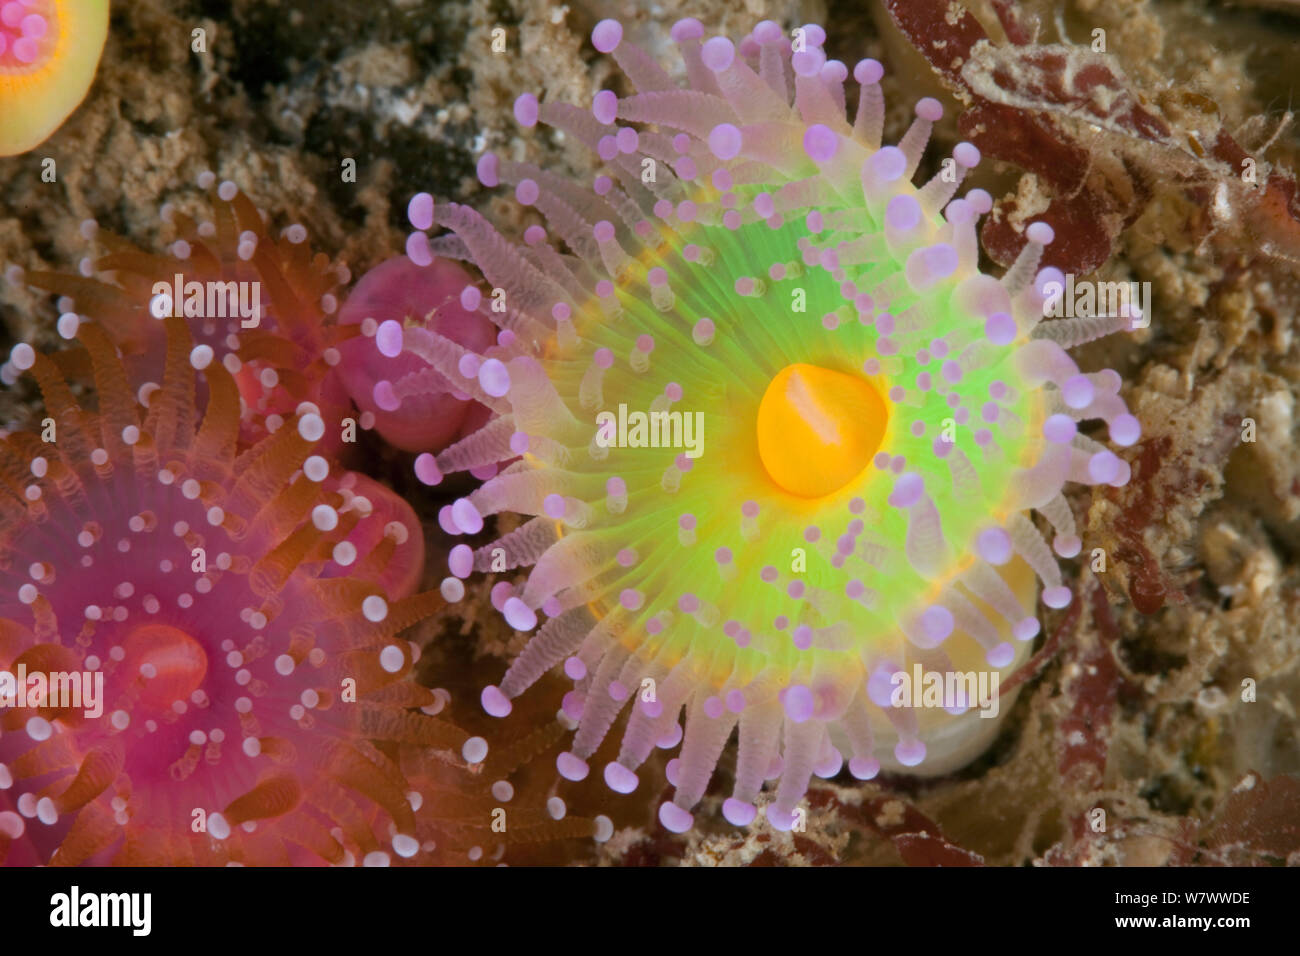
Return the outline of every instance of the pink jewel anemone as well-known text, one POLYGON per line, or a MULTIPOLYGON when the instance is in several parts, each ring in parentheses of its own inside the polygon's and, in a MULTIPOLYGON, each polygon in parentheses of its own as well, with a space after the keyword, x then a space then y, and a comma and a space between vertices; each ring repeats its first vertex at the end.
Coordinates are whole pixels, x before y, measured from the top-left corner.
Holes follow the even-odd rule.
POLYGON ((448 473, 520 459, 440 513, 445 530, 477 536, 492 515, 509 511, 533 517, 497 541, 451 551, 453 575, 532 567, 521 590, 498 582, 492 598, 512 627, 535 634, 482 704, 499 716, 547 670, 562 663, 575 688, 563 704, 578 730, 556 765, 566 779, 584 778, 590 758, 618 722, 622 745, 602 773, 612 790, 630 793, 652 748, 682 746, 667 772, 676 792, 658 811, 666 828, 686 830, 733 733, 738 747, 726 819, 745 826, 764 804, 769 823, 788 830, 812 776, 880 772, 944 773, 979 755, 997 730, 971 685, 942 700, 893 694, 913 672, 1003 679, 1024 661, 1040 628, 1037 603, 1060 609, 1072 600, 1056 558, 1076 556, 1082 545, 1063 488, 1068 483, 1124 485, 1130 468, 1093 436, 1102 422, 1115 445, 1132 445, 1141 435, 1113 371, 1082 373, 1065 349, 1130 326, 1126 317, 1041 321, 1058 269, 1038 267, 1053 230, 1031 223, 1021 256, 1000 279, 979 272, 976 223, 992 204, 985 191, 956 192, 979 152, 963 142, 929 183, 912 183, 941 104, 925 98, 898 144, 882 144, 881 64, 865 59, 851 69, 824 56, 822 28, 804 26, 797 51, 778 24, 763 21, 738 45, 685 19, 672 29, 687 79, 682 87, 610 19, 595 26, 593 45, 614 58, 636 92, 598 91, 588 108, 519 95, 514 115, 525 128, 545 122, 593 149, 606 166, 589 187, 533 165, 484 154, 477 169, 484 185, 513 184, 516 198, 546 218, 516 246, 464 205, 414 203, 408 253, 418 263, 436 254, 474 262, 506 309, 494 312, 466 293, 502 330, 494 346, 475 353, 426 328, 381 324, 375 340, 383 355, 416 356, 496 413, 482 431, 416 462, 417 476, 433 485, 448 473), (848 77, 858 86, 856 112, 846 115, 848 77), (1053 530, 1045 539, 1031 512, 1053 530))
POLYGON ((167 358, 162 384, 138 400, 106 331, 85 323, 77 334, 89 350, 99 410, 77 404, 60 370, 78 351, 47 358, 23 343, 12 350, 11 365, 35 376, 47 401, 44 433, 10 433, 0 443, 0 676, 12 698, 0 711, 0 860, 9 863, 168 865, 413 862, 430 859, 429 821, 416 823, 416 790, 403 773, 401 747, 484 759, 486 744, 423 712, 441 707, 434 694, 411 678, 417 651, 398 634, 442 605, 438 595, 412 594, 422 563, 420 532, 408 507, 365 478, 338 472, 315 450, 325 428, 318 409, 306 403, 269 436, 240 454, 238 386, 224 367, 197 353, 182 319, 166 318, 167 358), (21 675, 72 675, 103 694, 17 698, 15 680, 21 675), (210 396, 201 417, 195 413, 199 367, 210 396))
MULTIPOLYGON (((101 324, 124 356, 130 377, 153 387, 161 380, 168 340, 161 319, 172 314, 184 317, 198 352, 229 371, 239 389, 242 444, 250 445, 281 424, 303 402, 313 403, 330 425, 321 447, 326 454, 341 449, 339 421, 352 413, 350 400, 335 374, 342 345, 360 329, 339 321, 340 297, 351 276, 347 267, 312 249, 305 226, 295 222, 273 236, 263 212, 232 182, 205 171, 198 176, 198 186, 213 193, 210 217, 197 222, 169 203, 159 213, 175 234, 164 255, 144 250, 86 220, 81 225, 82 237, 105 248, 105 254, 81 259, 78 275, 10 269, 6 276, 58 294, 60 337, 71 340, 84 322, 101 324)), ((0 377, 12 376, 12 369, 2 368, 0 377)))

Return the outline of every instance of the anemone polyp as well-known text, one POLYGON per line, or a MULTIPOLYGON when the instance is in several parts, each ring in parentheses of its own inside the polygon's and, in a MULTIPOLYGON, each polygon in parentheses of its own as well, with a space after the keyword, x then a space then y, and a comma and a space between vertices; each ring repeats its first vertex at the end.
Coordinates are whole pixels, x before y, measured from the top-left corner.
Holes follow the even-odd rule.
POLYGON ((382 322, 428 324, 442 335, 475 351, 492 344, 496 328, 482 316, 463 307, 461 300, 471 277, 458 264, 443 259, 420 266, 403 254, 388 260, 367 271, 348 296, 340 312, 340 324, 363 326, 363 335, 342 343, 336 372, 356 405, 374 417, 374 429, 391 445, 409 451, 439 450, 485 424, 487 410, 469 401, 456 384, 444 380, 430 383, 428 367, 413 356, 391 363, 367 339, 382 322))
POLYGON ((979 755, 997 728, 962 694, 939 703, 894 695, 913 672, 1004 678, 1026 658, 1041 627, 1037 601, 1061 609, 1072 599, 1054 555, 1075 556, 1082 546, 1063 489, 1067 482, 1124 485, 1129 466, 1078 426, 1104 420, 1114 443, 1128 446, 1140 437, 1114 372, 1081 373, 1065 348, 1129 326, 1126 318, 1043 321, 1046 292, 1060 271, 1038 266, 1053 230, 1031 223, 1020 257, 1000 280, 979 272, 976 225, 992 198, 979 188, 954 198, 979 151, 963 142, 929 183, 911 184, 941 105, 924 98, 900 142, 882 145, 881 64, 864 59, 851 70, 823 54, 824 30, 806 25, 797 52, 779 25, 765 20, 739 46, 688 18, 672 29, 684 63, 685 88, 605 19, 592 32, 594 46, 615 59, 637 93, 597 92, 589 109, 520 95, 514 115, 525 128, 543 121, 593 149, 606 164, 589 190, 555 173, 486 153, 477 166, 484 185, 512 184, 566 248, 532 225, 516 247, 471 209, 449 203, 415 216, 408 250, 470 258, 505 299, 496 346, 475 354, 424 328, 380 328, 375 339, 385 353, 417 355, 497 413, 484 430, 415 464, 421 480, 521 457, 439 516, 449 533, 477 535, 489 516, 508 511, 535 517, 493 543, 452 550, 453 575, 532 567, 520 591, 498 582, 493 602, 517 631, 538 631, 481 702, 494 715, 560 662, 575 685, 563 708, 578 724, 572 747, 556 760, 560 775, 576 780, 624 710, 621 748, 603 772, 611 789, 630 793, 652 748, 682 746, 667 772, 676 793, 658 812, 668 829, 686 830, 730 736, 738 735, 734 788, 722 811, 735 825, 754 821, 765 780, 777 781, 765 817, 787 830, 813 775, 871 778, 881 770, 941 774, 979 755), (846 118, 846 78, 858 84, 857 112, 846 118), (1049 544, 1029 514, 1035 511, 1053 530, 1049 544), (421 231, 436 224, 454 233, 431 240, 421 231))
POLYGON ((6 0, 0 4, 0 156, 15 155, 36 147, 58 128, 83 100, 93 80, 108 31, 109 0, 6 0))
MULTIPOLYGON (((105 249, 102 255, 84 257, 77 273, 14 270, 11 277, 59 295, 61 337, 73 338, 82 322, 98 322, 122 351, 130 376, 153 386, 161 381, 167 345, 163 319, 170 315, 184 317, 203 360, 224 366, 235 379, 242 405, 241 441, 247 445, 261 438, 305 401, 314 404, 330 424, 322 447, 328 452, 340 448, 339 422, 350 413, 351 403, 334 370, 341 360, 340 346, 363 329, 338 322, 341 290, 352 278, 347 267, 312 249, 306 227, 295 222, 274 235, 265 216, 236 184, 207 171, 198 175, 198 187, 211 193, 210 217, 197 221, 169 203, 159 213, 175 235, 164 254, 145 251, 87 220, 81 224, 82 236, 105 249)), ((0 373, 13 376, 8 365, 0 373)))
POLYGON ((421 711, 438 707, 437 697, 411 678, 417 653, 400 632, 443 604, 438 595, 410 594, 421 556, 409 550, 421 529, 363 480, 338 472, 316 451, 324 427, 317 408, 305 404, 274 433, 241 454, 237 448, 239 409, 236 383, 223 366, 197 362, 184 320, 167 318, 168 351, 163 383, 140 406, 109 337, 99 325, 84 324, 77 335, 89 350, 99 410, 79 406, 55 361, 20 343, 10 355, 14 368, 34 374, 46 399, 43 434, 15 432, 0 440, 0 670, 11 686, 0 716, 0 858, 11 864, 373 863, 427 857, 429 848, 416 838, 414 788, 402 773, 400 748, 436 749, 482 759, 484 748, 454 726, 421 711), (12 682, 39 674, 50 689, 59 674, 60 696, 18 697, 12 682), (195 414, 197 364, 203 364, 209 399, 201 417, 195 414))

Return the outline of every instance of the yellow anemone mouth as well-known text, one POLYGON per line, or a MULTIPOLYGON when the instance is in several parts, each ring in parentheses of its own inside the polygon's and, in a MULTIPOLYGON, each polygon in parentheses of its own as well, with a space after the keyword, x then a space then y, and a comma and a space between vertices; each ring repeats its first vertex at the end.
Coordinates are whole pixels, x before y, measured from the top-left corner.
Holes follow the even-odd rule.
POLYGON ((785 366, 770 382, 759 405, 756 424, 759 456, 771 480, 793 496, 818 499, 844 488, 868 466, 881 445, 889 418, 888 406, 876 390, 862 377, 808 364, 798 363, 785 366))

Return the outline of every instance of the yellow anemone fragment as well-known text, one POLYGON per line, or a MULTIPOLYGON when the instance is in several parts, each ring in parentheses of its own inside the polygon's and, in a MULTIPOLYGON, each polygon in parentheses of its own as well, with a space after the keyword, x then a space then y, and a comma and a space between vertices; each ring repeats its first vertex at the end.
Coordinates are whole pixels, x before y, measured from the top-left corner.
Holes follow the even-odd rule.
POLYGON ((16 155, 32 149, 49 137, 81 103, 92 84, 107 35, 109 15, 109 0, 37 0, 32 4, 0 0, 0 156, 16 155))

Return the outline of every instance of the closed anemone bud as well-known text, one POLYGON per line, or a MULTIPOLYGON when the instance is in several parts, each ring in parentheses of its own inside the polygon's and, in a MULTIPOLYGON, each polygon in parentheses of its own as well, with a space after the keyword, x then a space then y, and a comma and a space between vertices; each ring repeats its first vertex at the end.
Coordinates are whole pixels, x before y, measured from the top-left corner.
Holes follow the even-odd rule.
MULTIPOLYGON (((418 374, 428 366, 424 356, 466 348, 474 352, 486 349, 496 334, 491 322, 478 312, 480 293, 470 282, 470 275, 451 261, 439 259, 422 268, 403 255, 381 263, 361 277, 338 313, 342 326, 362 324, 367 318, 377 321, 373 341, 357 336, 340 344, 337 374, 357 407, 374 415, 374 428, 389 443, 403 450, 418 452, 441 451, 446 445, 483 424, 488 410, 453 389, 446 378, 418 374)), ((412 212, 423 221, 425 209, 421 206, 412 212)))

